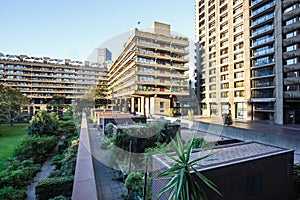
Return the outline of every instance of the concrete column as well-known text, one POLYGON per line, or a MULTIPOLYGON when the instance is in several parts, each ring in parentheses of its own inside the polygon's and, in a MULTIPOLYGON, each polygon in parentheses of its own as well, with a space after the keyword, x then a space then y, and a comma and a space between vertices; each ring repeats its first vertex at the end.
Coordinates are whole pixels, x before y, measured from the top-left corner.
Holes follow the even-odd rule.
POLYGON ((141 115, 145 115, 145 98, 143 95, 141 98, 141 115))
POLYGON ((134 102, 135 98, 133 96, 131 99, 131 112, 134 113, 135 111, 135 106, 134 102))
POLYGON ((125 112, 129 112, 128 101, 127 97, 125 100, 124 98, 124 103, 125 105, 124 104, 125 110, 125 112))
POLYGON ((138 98, 138 111, 140 114, 141 110, 141 98, 138 98))
POLYGON ((149 116, 150 112, 150 100, 148 96, 146 99, 145 97, 145 115, 148 116, 149 116))

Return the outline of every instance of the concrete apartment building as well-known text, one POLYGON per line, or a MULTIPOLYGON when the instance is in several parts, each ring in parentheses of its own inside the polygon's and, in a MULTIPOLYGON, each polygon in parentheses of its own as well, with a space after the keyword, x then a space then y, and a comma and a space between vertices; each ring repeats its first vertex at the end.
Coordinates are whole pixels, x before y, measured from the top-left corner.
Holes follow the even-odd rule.
POLYGON ((300 1, 290 0, 219 0, 211 1, 197 0, 195 4, 196 10, 196 36, 199 43, 199 58, 204 62, 198 63, 197 73, 201 75, 202 80, 197 83, 203 97, 201 103, 202 115, 209 116, 220 116, 224 113, 231 113, 234 119, 269 120, 279 124, 288 123, 300 123, 300 103, 299 78, 300 62, 299 58, 300 44, 299 36, 300 32, 300 1))
POLYGON ((33 114, 42 109, 46 109, 47 105, 54 95, 58 95, 65 96, 68 101, 67 104, 74 104, 78 98, 79 99, 87 92, 90 87, 93 87, 99 83, 99 80, 107 74, 107 65, 103 64, 76 61, 72 61, 68 59, 52 59, 48 57, 38 58, 38 59, 24 55, 7 57, 3 55, 0 60, 0 84, 8 85, 18 89, 26 96, 30 99, 31 104, 26 108, 29 113, 33 114))
POLYGON ((141 31, 137 29, 133 30, 121 53, 112 64, 109 70, 108 77, 108 82, 110 94, 114 110, 135 113, 147 116, 151 114, 155 114, 168 115, 169 108, 180 108, 179 97, 189 96, 189 90, 188 75, 184 75, 188 68, 183 65, 189 61, 184 57, 188 55, 187 49, 189 43, 187 38, 171 35, 170 25, 158 22, 154 22, 148 31, 141 31))

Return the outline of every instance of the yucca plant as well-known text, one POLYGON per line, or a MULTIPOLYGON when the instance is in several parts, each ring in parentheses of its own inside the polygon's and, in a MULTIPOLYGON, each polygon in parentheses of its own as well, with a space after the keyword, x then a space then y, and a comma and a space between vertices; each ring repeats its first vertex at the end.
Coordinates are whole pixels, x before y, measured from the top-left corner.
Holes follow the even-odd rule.
POLYGON ((177 134, 177 143, 172 139, 172 150, 177 154, 173 156, 166 153, 163 153, 165 156, 174 161, 174 165, 170 168, 158 174, 157 177, 160 178, 169 180, 169 181, 165 188, 160 191, 158 195, 159 199, 163 194, 168 193, 168 200, 174 199, 177 200, 204 200, 208 199, 206 194, 202 186, 198 181, 200 180, 217 193, 221 195, 215 184, 202 174, 197 171, 194 167, 197 163, 199 161, 208 157, 212 155, 212 154, 205 155, 193 160, 189 160, 193 149, 193 139, 191 139, 185 149, 181 138, 177 134))

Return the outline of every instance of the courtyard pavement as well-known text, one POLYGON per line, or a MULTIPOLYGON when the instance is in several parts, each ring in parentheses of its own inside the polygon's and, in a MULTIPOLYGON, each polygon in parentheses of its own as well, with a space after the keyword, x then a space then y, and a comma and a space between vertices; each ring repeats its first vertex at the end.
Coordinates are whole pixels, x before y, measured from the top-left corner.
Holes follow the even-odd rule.
POLYGON ((102 137, 97 128, 93 128, 91 124, 89 124, 89 132, 91 149, 93 161, 94 170, 98 199, 101 200, 124 200, 121 196, 122 193, 127 194, 127 190, 122 182, 115 180, 113 180, 114 175, 112 170, 113 169, 109 167, 109 152, 110 151, 101 149, 101 139, 102 137))
MULTIPOLYGON (((300 124, 282 124, 284 125, 275 124, 274 122, 270 122, 266 120, 258 121, 243 120, 237 119, 233 119, 233 124, 229 126, 231 126, 236 128, 247 129, 262 132, 270 134, 279 135, 291 136, 294 138, 300 138, 300 124)), ((195 121, 199 121, 214 124, 218 124, 223 125, 223 121, 222 118, 212 117, 203 117, 195 116, 195 121)), ((296 163, 300 163, 300 154, 296 153, 294 155, 294 162, 296 163)))

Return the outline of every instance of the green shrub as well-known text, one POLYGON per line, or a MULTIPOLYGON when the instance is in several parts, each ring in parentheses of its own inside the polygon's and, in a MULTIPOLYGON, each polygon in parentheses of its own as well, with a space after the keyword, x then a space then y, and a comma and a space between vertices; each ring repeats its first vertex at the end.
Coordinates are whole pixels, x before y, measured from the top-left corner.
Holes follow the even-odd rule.
POLYGON ((31 183, 31 182, 34 178, 36 174, 36 173, 40 171, 41 167, 39 164, 34 164, 32 160, 26 160, 22 162, 15 160, 11 161, 12 165, 9 167, 5 169, 0 172, 0 188, 8 186, 11 186, 17 189, 20 189, 26 186, 31 183))
POLYGON ((101 148, 103 149, 107 149, 111 146, 112 142, 112 138, 111 140, 112 136, 111 138, 107 137, 103 137, 101 140, 101 148))
POLYGON ((193 148, 202 148, 206 146, 208 144, 203 137, 196 137, 198 138, 193 138, 193 144, 192 142, 193 148))
POLYGON ((48 200, 71 200, 71 197, 66 197, 62 195, 55 197, 48 200))
POLYGON ((48 113, 44 110, 40 110, 35 116, 33 116, 27 128, 27 134, 30 135, 42 136, 45 135, 51 136, 52 135, 56 135, 57 133, 59 123, 57 115, 54 113, 48 113))
POLYGON ((0 189, 0 199, 3 200, 22 200, 26 199, 27 195, 25 190, 14 189, 13 187, 7 187, 0 189))
POLYGON ((63 158, 64 160, 64 155, 56 155, 52 157, 52 161, 55 166, 56 164, 56 168, 60 169, 62 164, 63 158))
POLYGON ((51 198, 58 197, 56 196, 62 195, 66 197, 70 197, 72 196, 72 192, 73 186, 74 176, 68 176, 64 177, 60 177, 50 178, 43 179, 38 182, 36 186, 36 192, 35 192, 37 200, 47 200, 51 198))
POLYGON ((59 126, 58 131, 60 135, 64 135, 66 139, 67 140, 68 140, 73 137, 77 135, 78 135, 78 133, 76 129, 76 126, 73 120, 68 120, 66 121, 61 121, 59 122, 59 126))
POLYGON ((44 162, 48 153, 49 153, 53 150, 57 143, 57 138, 54 136, 39 137, 37 136, 29 136, 24 138, 21 142, 21 144, 16 147, 14 153, 14 157, 22 161, 27 159, 32 158, 35 163, 40 163, 40 164, 44 162))
POLYGON ((77 155, 78 147, 78 143, 75 143, 69 147, 65 152, 64 155, 64 159, 62 160, 62 164, 61 168, 62 174, 63 176, 67 176, 74 175, 76 166, 77 155))
POLYGON ((144 179, 144 175, 142 173, 136 172, 131 172, 128 176, 125 181, 125 185, 126 187, 129 191, 129 199, 136 199, 138 195, 139 196, 142 197, 143 195, 144 179))
POLYGON ((107 126, 104 127, 104 134, 109 137, 113 135, 113 131, 114 125, 113 123, 109 123, 105 125, 107 126))

